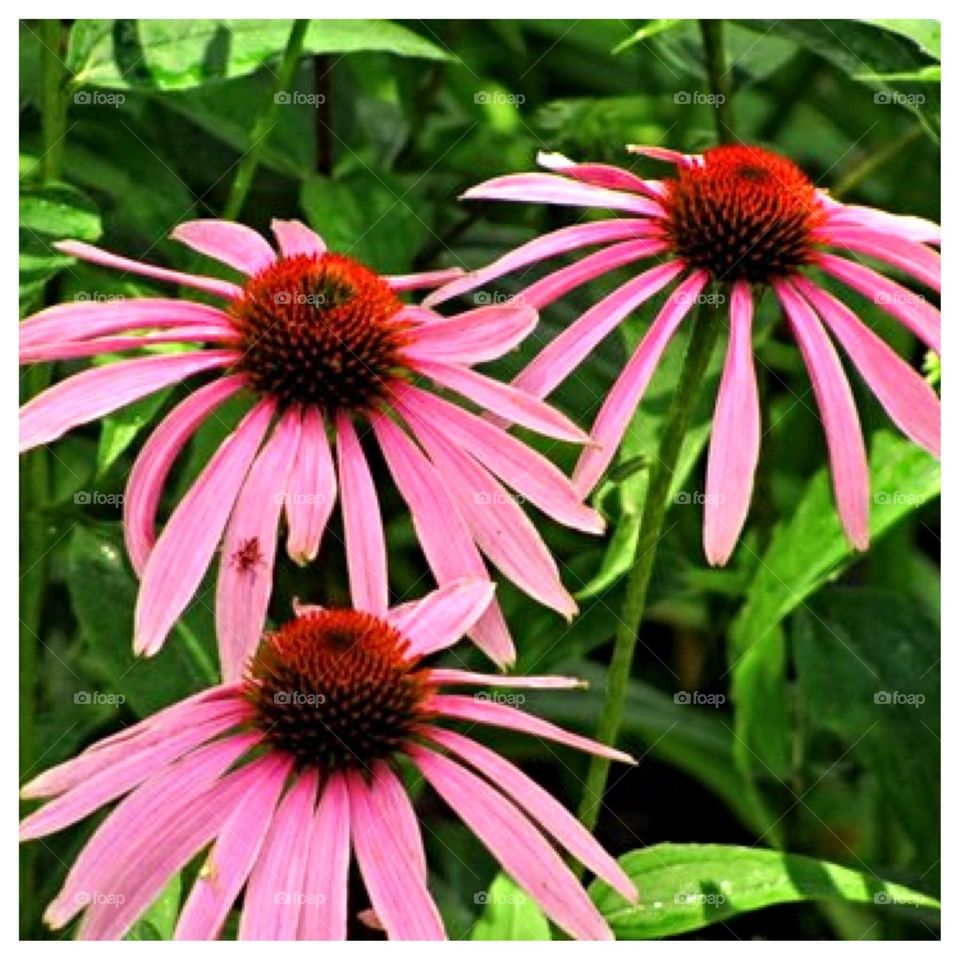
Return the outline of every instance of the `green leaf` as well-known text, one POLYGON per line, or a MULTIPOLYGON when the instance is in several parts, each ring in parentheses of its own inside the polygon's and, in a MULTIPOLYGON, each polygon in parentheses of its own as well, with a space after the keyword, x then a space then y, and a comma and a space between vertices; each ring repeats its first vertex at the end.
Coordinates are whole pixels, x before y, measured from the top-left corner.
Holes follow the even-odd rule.
POLYGON ((543 913, 530 897, 507 876, 501 873, 493 880, 488 890, 479 892, 474 897, 475 903, 484 904, 484 913, 472 929, 471 940, 494 940, 505 941, 528 940, 551 940, 549 924, 543 913))
MULTIPOLYGON (((79 20, 72 33, 67 62, 73 72, 73 84, 125 89, 181 90, 252 73, 283 52, 292 24, 291 20, 141 20, 79 20)), ((450 54, 405 27, 385 20, 312 20, 304 41, 304 54, 345 54, 360 51, 382 51, 406 57, 450 59, 450 54)))
POLYGON ((619 861, 639 889, 639 903, 631 904, 599 880, 590 885, 591 896, 619 939, 657 939, 697 930, 743 913, 776 904, 805 901, 841 901, 874 904, 886 910, 892 905, 939 910, 939 901, 898 884, 889 883, 873 875, 804 856, 741 846, 661 844, 625 854, 619 861))
POLYGON ((939 20, 881 19, 872 19, 867 22, 907 37, 914 41, 924 53, 940 60, 941 54, 941 25, 939 20))
POLYGON ((940 718, 938 627, 909 598, 879 590, 836 588, 823 591, 809 607, 799 610, 794 620, 793 647, 807 726, 835 734, 878 780, 885 809, 913 842, 923 867, 933 866, 940 854, 939 812, 940 718))
POLYGON ((614 47, 611 52, 616 55, 631 47, 663 32, 683 24, 684 20, 676 19, 655 19, 650 21, 643 27, 639 29, 631 36, 614 47))
POLYGON ((170 880, 157 899, 135 924, 124 939, 129 940, 172 940, 180 908, 182 882, 179 871, 170 880))

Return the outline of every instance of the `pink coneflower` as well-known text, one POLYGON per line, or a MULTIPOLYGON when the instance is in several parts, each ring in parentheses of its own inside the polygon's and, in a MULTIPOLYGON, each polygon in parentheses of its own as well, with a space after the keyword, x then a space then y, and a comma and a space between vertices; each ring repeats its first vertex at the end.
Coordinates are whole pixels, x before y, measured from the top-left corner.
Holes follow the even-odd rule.
MULTIPOLYGON (((384 613, 388 600, 387 562, 378 498, 355 424, 371 426, 401 495, 408 503, 427 562, 440 585, 461 576, 486 577, 481 553, 528 594, 570 618, 576 608, 541 537, 517 501, 527 500, 561 524, 598 533, 603 522, 575 493, 571 482, 552 463, 497 426, 412 382, 423 377, 480 407, 549 437, 577 443, 587 439, 577 426, 542 402, 472 369, 513 349, 537 323, 535 309, 508 304, 487 306, 449 318, 400 301, 399 292, 438 285, 462 270, 384 278, 347 256, 328 252, 319 236, 297 221, 273 221, 280 254, 248 227, 221 221, 196 221, 177 226, 172 237, 246 275, 243 286, 130 261, 79 242, 59 243, 59 250, 93 263, 192 287, 223 301, 217 306, 171 298, 65 304, 40 311, 21 325, 22 364, 134 350, 153 344, 186 344, 193 349, 126 359, 75 374, 32 400, 21 410, 21 448, 30 449, 163 387, 212 371, 220 377, 195 390, 165 418, 146 442, 130 473, 124 504, 125 543, 141 584, 136 613, 134 649, 154 654, 192 597, 222 540, 216 607, 224 678, 233 681, 260 639, 270 598, 278 522, 286 512, 288 554, 302 564, 314 558, 339 490, 350 584, 369 610, 384 613), (171 467, 191 436, 229 397, 246 389, 255 401, 235 432, 224 441, 156 538, 156 513, 171 467)), ((499 606, 493 603, 472 629, 471 638, 500 665, 513 661, 513 645, 499 606)))
POLYGON ((838 202, 814 187, 795 163, 755 146, 718 146, 695 156, 657 148, 631 147, 627 149, 676 165, 676 177, 647 181, 626 170, 603 164, 577 164, 559 155, 540 155, 541 164, 557 172, 505 175, 467 190, 466 198, 540 202, 623 211, 627 217, 566 227, 529 242, 476 273, 454 280, 424 300, 432 306, 506 273, 555 255, 602 243, 606 247, 538 281, 516 296, 516 301, 540 309, 573 288, 618 267, 653 257, 662 260, 605 297, 553 340, 513 382, 537 398, 545 398, 628 314, 659 292, 677 284, 599 410, 592 433, 597 445, 584 449, 573 477, 579 493, 588 494, 609 465, 665 348, 710 280, 730 285, 730 338, 713 424, 707 470, 704 546, 710 564, 727 562, 747 516, 759 450, 760 420, 751 342, 754 288, 771 286, 779 299, 808 370, 825 430, 839 514, 849 541, 860 550, 868 545, 869 486, 866 453, 851 390, 827 329, 839 342, 896 425, 920 446, 939 456, 939 400, 928 384, 845 305, 817 284, 817 272, 833 277, 895 317, 931 349, 940 352, 940 312, 923 298, 856 260, 859 254, 885 264, 938 291, 941 258, 929 245, 939 243, 940 227, 926 220, 838 202), (836 248, 855 257, 839 256, 827 248, 836 248))
POLYGON ((623 870, 565 808, 506 759, 471 738, 442 725, 451 720, 521 732, 618 761, 633 762, 627 755, 571 733, 488 695, 464 696, 441 688, 492 684, 524 688, 570 688, 578 682, 564 677, 497 677, 424 665, 422 659, 451 646, 487 609, 494 587, 479 580, 461 580, 390 611, 301 607, 295 619, 266 636, 243 681, 211 688, 89 748, 82 755, 41 775, 24 788, 24 797, 52 799, 22 823, 21 836, 28 840, 58 831, 126 794, 85 845, 44 919, 58 929, 82 912, 80 938, 119 939, 151 904, 173 875, 210 847, 178 919, 177 938, 215 939, 242 890, 240 939, 342 939, 346 936, 348 875, 352 845, 377 922, 394 939, 442 939, 445 931, 427 885, 427 868, 417 817, 398 773, 415 770, 485 844, 502 866, 555 923, 574 938, 607 939, 611 931, 547 837, 629 899, 637 894, 623 870))

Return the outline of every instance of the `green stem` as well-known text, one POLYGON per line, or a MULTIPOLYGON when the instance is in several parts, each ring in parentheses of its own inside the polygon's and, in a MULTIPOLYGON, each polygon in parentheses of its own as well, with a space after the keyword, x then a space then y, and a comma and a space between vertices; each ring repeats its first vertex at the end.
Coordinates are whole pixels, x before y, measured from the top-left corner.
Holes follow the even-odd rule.
POLYGON ((715 108, 715 121, 718 143, 730 143, 735 141, 732 96, 731 76, 726 64, 724 37, 724 22, 720 20, 700 20, 699 23, 704 51, 704 56, 711 92, 716 99, 715 108))
MULTIPOLYGON (((695 317, 686 356, 661 439, 657 461, 652 472, 642 515, 635 559, 627 578, 625 597, 614 642, 614 650, 609 669, 606 694, 595 738, 604 745, 614 745, 621 727, 634 654, 645 609, 648 589, 667 510, 670 491, 680 452, 721 325, 712 308, 700 306, 695 317)), ((580 819, 591 832, 596 825, 609 773, 610 761, 594 755, 591 760, 578 813, 580 819)))
POLYGON ((847 174, 840 181, 830 192, 835 199, 839 199, 854 189, 880 166, 885 163, 920 136, 923 132, 922 127, 918 124, 912 127, 899 137, 887 143, 878 150, 866 157, 847 174))
POLYGON ((302 55, 305 35, 310 20, 294 20, 277 76, 277 81, 269 99, 257 117, 251 132, 251 143, 239 163, 223 214, 224 219, 235 220, 242 210, 254 178, 264 146, 274 125, 274 117, 279 101, 278 94, 288 94, 302 55))
POLYGON ((56 181, 61 177, 66 123, 66 102, 63 85, 65 74, 62 58, 63 50, 63 28, 60 20, 43 20, 40 26, 41 52, 41 101, 43 154, 42 169, 45 182, 56 181))

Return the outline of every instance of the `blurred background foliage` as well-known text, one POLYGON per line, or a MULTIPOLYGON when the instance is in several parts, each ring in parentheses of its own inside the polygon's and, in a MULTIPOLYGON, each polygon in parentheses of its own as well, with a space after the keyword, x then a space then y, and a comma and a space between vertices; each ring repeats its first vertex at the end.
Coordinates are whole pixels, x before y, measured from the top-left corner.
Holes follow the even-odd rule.
MULTIPOLYGON (((791 938, 931 938, 939 933, 929 902, 878 877, 936 897, 939 885, 939 475, 936 464, 896 433, 858 379, 853 378, 871 453, 873 547, 865 556, 849 553, 833 511, 822 435, 805 372, 769 298, 759 305, 757 347, 768 411, 758 489, 744 542, 727 569, 708 569, 700 545, 703 458, 720 359, 717 355, 683 454, 633 675, 621 745, 642 759, 636 769, 615 771, 597 831, 614 852, 628 854, 645 906, 632 912, 603 888, 592 890, 622 937, 791 938)), ((148 283, 73 262, 52 250, 50 241, 71 236, 173 268, 196 268, 196 258, 165 236, 182 219, 217 216, 238 201, 237 177, 253 174, 238 217, 260 230, 274 217, 303 217, 335 248, 386 272, 483 263, 545 230, 573 222, 574 211, 537 206, 466 204, 455 199, 470 184, 502 172, 532 170, 538 149, 630 166, 652 177, 666 170, 624 153, 626 143, 651 143, 695 152, 716 142, 700 35, 695 21, 311 21, 291 84, 277 87, 291 21, 102 21, 20 21, 21 315, 60 300, 157 293, 148 283)), ((135 581, 121 546, 119 494, 146 431, 183 391, 164 391, 25 458, 22 469, 21 751, 24 776, 65 759, 89 742, 215 680, 216 674, 209 582, 158 658, 140 663, 129 652, 135 581)), ((848 200, 939 219, 939 24, 929 21, 768 21, 728 21, 725 32, 736 136, 789 154, 821 186, 848 200)), ((611 523, 602 541, 539 524, 583 610, 570 626, 503 584, 499 589, 521 652, 519 670, 581 674, 592 681, 585 693, 533 697, 528 705, 586 734, 596 726, 625 571, 633 559, 649 464, 682 355, 680 343, 670 349, 634 423, 615 470, 594 496, 611 523)), ((511 888, 473 837, 425 792, 421 804, 435 869, 431 881, 452 937, 549 937, 547 922, 511 888)), ((555 393, 557 403, 586 427, 656 308, 646 305, 555 393)), ((39 918, 91 826, 86 824, 24 849, 23 937, 47 937, 39 918)), ((328 535, 319 562, 303 571, 280 559, 272 616, 283 620, 294 596, 343 603, 347 591, 338 535, 328 535)), ((423 593, 426 569, 396 491, 381 482, 396 599, 423 593)), ((505 735, 496 744, 575 807, 585 766, 581 758, 505 735)), ((592 283, 547 310, 536 333, 494 372, 506 378, 623 276, 592 283)), ((178 467, 171 504, 220 440, 231 418, 205 425, 178 467)), ((169 937, 182 886, 177 878, 133 937, 169 937)), ((887 317, 859 300, 865 318, 918 365, 923 353, 887 317)), ((20 377, 25 396, 43 388, 51 371, 32 367, 20 377)), ((495 293, 507 295, 538 275, 505 278, 495 293)))

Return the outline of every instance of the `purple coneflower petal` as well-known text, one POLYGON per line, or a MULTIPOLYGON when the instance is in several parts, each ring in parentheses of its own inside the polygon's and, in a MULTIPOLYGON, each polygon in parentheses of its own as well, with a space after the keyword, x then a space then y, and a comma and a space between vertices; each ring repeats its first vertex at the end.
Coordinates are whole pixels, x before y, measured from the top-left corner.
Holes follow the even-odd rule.
POLYGON ((229 365, 237 356, 232 350, 206 350, 195 352, 139 357, 85 370, 58 383, 40 394, 20 409, 20 450, 24 451, 57 439, 74 426, 96 419, 147 395, 200 372, 229 365))
POLYGON ((663 196, 664 188, 661 181, 647 181, 627 170, 613 165, 598 163, 577 163, 560 153, 547 153, 541 150, 537 155, 537 164, 556 173, 597 186, 615 190, 632 191, 644 194, 656 200, 663 196))
POLYGON ((575 468, 573 482, 578 493, 584 497, 591 491, 615 455, 621 441, 629 426, 637 407, 663 353, 683 319, 694 305, 709 277, 704 271, 695 271, 672 292, 605 399, 594 423, 592 435, 595 445, 584 450, 575 468))
POLYGON ((245 225, 221 220, 195 220, 179 224, 169 235, 174 239, 209 257, 214 258, 240 272, 249 275, 254 275, 266 269, 276 261, 276 254, 260 233, 245 225))
POLYGON ((299 220, 290 220, 272 219, 271 224, 271 229, 277 241, 282 257, 291 257, 300 255, 314 257, 322 255, 327 250, 326 245, 319 235, 299 220))
POLYGON ((288 410, 280 419, 271 436, 252 465, 237 498, 223 539, 216 594, 216 621, 221 670, 224 680, 228 683, 242 678, 249 659, 255 653, 263 631, 272 588, 278 528, 288 476, 297 450, 300 432, 300 417, 296 410, 288 410))
POLYGON ((134 649, 138 654, 151 655, 158 651, 170 630, 193 596, 203 577, 219 542, 241 486, 265 435, 274 411, 274 401, 262 400, 248 413, 235 432, 223 442, 172 514, 148 559, 144 571, 136 608, 134 649))
POLYGON ((703 161, 699 155, 691 155, 667 148, 656 146, 629 144, 626 148, 627 152, 637 155, 646 156, 653 159, 683 167, 691 167, 703 161))
POLYGON ((855 205, 842 204, 827 198, 825 203, 828 213, 828 225, 832 227, 849 226, 858 227, 891 235, 912 241, 940 245, 941 225, 920 217, 899 215, 873 208, 855 205))
POLYGON ((359 773, 346 773, 350 800, 351 835, 357 859, 372 906, 391 939, 408 940, 442 940, 446 938, 441 918, 416 862, 410 862, 407 842, 395 832, 390 804, 394 797, 386 794, 376 783, 368 786, 359 773))
POLYGON ((431 785, 450 807, 484 843, 510 876, 522 887, 550 918, 570 935, 579 939, 602 940, 612 939, 612 933, 583 888, 543 836, 517 808, 491 785, 453 761, 435 752, 412 746, 409 751, 417 766, 431 785))
POLYGON ((523 341, 536 325, 538 318, 536 310, 514 303, 485 306, 461 313, 448 319, 427 311, 419 311, 429 317, 412 331, 413 341, 403 349, 405 356, 415 363, 422 360, 440 362, 474 364, 497 359, 523 341))
POLYGON ((885 262, 908 274, 939 293, 941 286, 941 258, 938 252, 925 245, 880 232, 848 227, 833 227, 824 231, 822 243, 843 248, 848 251, 866 255, 885 262))
POLYGON ((405 275, 389 275, 384 278, 392 290, 400 292, 422 289, 430 289, 453 281, 464 275, 464 271, 460 266, 405 275))
POLYGON ((389 820, 398 842, 402 846, 404 858, 414 867, 425 883, 428 875, 426 855, 417 817, 410 799, 401 780, 386 762, 379 762, 373 768, 370 778, 371 788, 379 793, 379 802, 389 820))
POLYGON ((748 513, 760 446, 760 409, 752 346, 753 305, 749 286, 742 280, 734 284, 730 305, 729 344, 714 414, 707 465, 703 539, 706 558, 711 565, 724 565, 733 551, 748 513))
POLYGON ((573 677, 553 676, 535 676, 500 674, 495 675, 476 673, 471 671, 449 668, 432 668, 429 672, 431 682, 437 684, 495 686, 510 688, 553 689, 572 689, 585 686, 585 682, 573 677))
POLYGON ((774 288, 788 317, 809 374, 825 431, 838 510, 846 535, 853 546, 864 551, 869 543, 869 471, 863 437, 852 392, 838 355, 815 312, 787 281, 774 283, 774 288))
POLYGON ((67 341, 21 346, 19 353, 20 364, 84 358, 104 354, 139 350, 158 345, 197 343, 229 343, 237 340, 237 331, 225 324, 217 326, 189 326, 169 329, 161 333, 148 333, 131 336, 104 337, 81 341, 67 341))
POLYGON ((287 551, 292 560, 302 565, 311 561, 316 557, 323 534, 336 501, 337 481, 324 418, 320 410, 314 406, 303 410, 299 443, 293 467, 288 480, 285 507, 288 526, 287 551))
POLYGON ((863 323, 848 307, 804 277, 797 277, 791 282, 808 300, 838 340, 894 423, 912 440, 936 457, 940 457, 940 402, 935 391, 917 371, 863 323))

